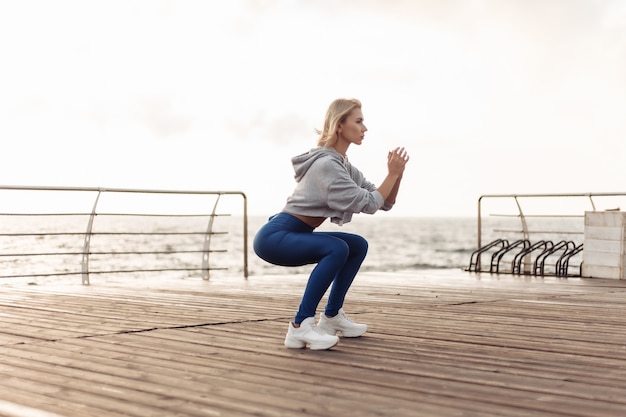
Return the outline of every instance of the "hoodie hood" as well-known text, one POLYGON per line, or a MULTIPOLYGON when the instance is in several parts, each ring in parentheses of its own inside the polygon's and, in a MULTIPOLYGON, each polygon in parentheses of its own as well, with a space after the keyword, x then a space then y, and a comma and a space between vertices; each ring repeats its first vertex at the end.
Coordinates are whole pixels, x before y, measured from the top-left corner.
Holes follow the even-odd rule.
POLYGON ((314 148, 302 154, 295 156, 291 160, 295 174, 294 177, 297 182, 301 180, 313 163, 322 158, 328 157, 340 160, 345 165, 346 158, 338 152, 333 147, 317 147, 319 148, 314 148))

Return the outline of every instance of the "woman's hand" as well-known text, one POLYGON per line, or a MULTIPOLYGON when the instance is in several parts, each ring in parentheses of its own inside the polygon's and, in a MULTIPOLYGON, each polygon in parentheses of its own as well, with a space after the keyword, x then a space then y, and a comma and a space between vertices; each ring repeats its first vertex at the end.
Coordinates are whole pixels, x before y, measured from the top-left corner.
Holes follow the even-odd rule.
POLYGON ((409 160, 409 156, 404 147, 398 147, 388 153, 388 174, 378 188, 378 190, 387 203, 394 204, 396 199, 401 180, 406 164, 409 160))
POLYGON ((387 163, 388 167, 388 171, 390 175, 397 175, 401 177, 404 171, 406 164, 409 160, 409 156, 407 152, 404 147, 398 147, 388 153, 388 161, 387 163))

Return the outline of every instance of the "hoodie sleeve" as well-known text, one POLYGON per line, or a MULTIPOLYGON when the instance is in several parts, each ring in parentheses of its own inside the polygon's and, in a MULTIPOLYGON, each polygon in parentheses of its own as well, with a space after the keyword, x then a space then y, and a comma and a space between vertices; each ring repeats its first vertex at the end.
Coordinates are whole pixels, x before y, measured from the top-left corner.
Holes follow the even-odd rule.
POLYGON ((333 158, 324 158, 315 164, 320 171, 316 177, 319 178, 319 185, 322 189, 320 191, 326 190, 328 207, 341 212, 374 214, 378 210, 383 209, 386 205, 383 197, 373 184, 367 181, 364 177, 362 173, 348 163, 345 166, 339 159, 333 158))
MULTIPOLYGON (((367 190, 371 192, 376 191, 377 187, 372 183, 366 180, 365 176, 355 167, 348 163, 347 167, 351 177, 358 185, 367 190)), ((385 200, 381 209, 385 211, 388 211, 392 209, 394 205, 386 201, 385 200)))

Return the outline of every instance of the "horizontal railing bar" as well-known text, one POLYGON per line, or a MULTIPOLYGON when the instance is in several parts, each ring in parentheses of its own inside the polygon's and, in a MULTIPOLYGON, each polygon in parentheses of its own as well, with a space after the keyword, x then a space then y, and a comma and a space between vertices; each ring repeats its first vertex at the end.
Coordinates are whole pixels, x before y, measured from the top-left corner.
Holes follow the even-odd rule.
POLYGON ((542 193, 520 194, 484 194, 479 197, 479 199, 484 198, 495 198, 499 197, 508 198, 513 198, 517 197, 530 198, 541 197, 539 198, 554 197, 592 197, 596 196, 601 197, 622 196, 626 195, 626 193, 622 192, 590 192, 588 193, 542 193))
MULTIPOLYGON (((199 268, 174 268, 152 269, 147 269, 139 268, 141 269, 121 270, 112 270, 94 271, 90 270, 90 274, 96 274, 119 273, 126 273, 147 272, 156 272, 179 271, 202 271, 207 269, 199 268)), ((209 270, 227 270, 229 268, 221 267, 219 268, 209 268, 209 270)))
MULTIPOLYGON (((147 213, 98 213, 94 216, 103 216, 146 217, 170 217, 174 218, 185 217, 228 217, 233 215, 227 213, 214 213, 216 214, 208 213, 184 214, 169 214, 147 213)), ((91 213, 76 212, 70 213, 22 213, 8 212, 6 213, 0 213, 0 216, 27 217, 43 217, 72 216, 90 216, 91 213)))
MULTIPOLYGON (((205 268, 165 268, 163 269, 146 269, 124 270, 118 270, 90 271, 89 274, 125 273, 148 272, 165 272, 188 271, 203 271, 208 270, 205 268)), ((43 277, 61 276, 82 275, 82 272, 63 272, 59 273, 45 273, 14 275, 0 275, 0 279, 14 278, 43 277)), ((213 267, 207 268, 212 271, 219 270, 228 270, 228 268, 222 267, 217 268, 213 267)))
MULTIPOLYGON (((203 250, 179 250, 177 251, 133 251, 111 252, 100 251, 96 252, 89 252, 88 255, 116 255, 139 254, 172 254, 195 253, 207 253, 203 250)), ((43 253, 24 253, 4 254, 0 254, 0 257, 16 257, 39 256, 55 256, 64 255, 71 256, 79 255, 83 256, 84 252, 45 252, 43 253)), ((229 251, 225 249, 210 249, 209 253, 225 253, 229 251)))
MULTIPOLYGON (((529 218, 584 218, 584 215, 563 215, 555 214, 553 215, 524 215, 524 217, 529 218)), ((489 214, 489 216, 494 217, 513 217, 517 218, 522 217, 518 214, 489 214)))
MULTIPOLYGON (((150 236, 159 235, 171 236, 186 235, 205 235, 209 234, 214 235, 224 235, 229 233, 227 232, 152 232, 97 232, 90 235, 95 236, 104 235, 108 236, 113 235, 123 236, 152 235, 150 236)), ((70 236, 85 235, 85 232, 58 232, 54 233, 0 233, 0 236, 12 237, 37 236, 70 236)))
MULTIPOLYGON (((568 231, 552 230, 528 230, 528 233, 541 233, 545 234, 549 233, 558 234, 574 234, 581 235, 585 233, 583 232, 568 231)), ((497 232, 507 232, 520 233, 524 233, 524 231, 522 230, 506 229, 495 229, 492 231, 497 232)))
POLYGON ((229 213, 191 213, 187 214, 147 213, 108 213, 96 213, 96 216, 129 216, 152 217, 172 217, 176 218, 181 217, 228 217, 233 216, 229 213))
POLYGON ((9 275, 0 275, 0 279, 12 278, 16 278, 39 277, 44 277, 61 276, 80 275, 83 273, 79 272, 65 272, 61 273, 43 273, 31 274, 9 275))
POLYGON ((206 195, 213 195, 217 194, 224 195, 244 195, 244 193, 239 191, 212 191, 190 190, 165 190, 143 189, 112 188, 104 187, 75 187, 53 186, 11 186, 13 185, 4 186, 0 185, 0 190, 36 191, 71 191, 106 192, 129 193, 162 194, 183 194, 206 195))
MULTIPOLYGON (((207 251, 201 250, 181 250, 179 251, 105 251, 89 252, 90 255, 109 255, 132 254, 170 254, 193 253, 204 253, 207 251)), ((229 251, 225 249, 212 249, 208 252, 215 253, 225 253, 229 251)))

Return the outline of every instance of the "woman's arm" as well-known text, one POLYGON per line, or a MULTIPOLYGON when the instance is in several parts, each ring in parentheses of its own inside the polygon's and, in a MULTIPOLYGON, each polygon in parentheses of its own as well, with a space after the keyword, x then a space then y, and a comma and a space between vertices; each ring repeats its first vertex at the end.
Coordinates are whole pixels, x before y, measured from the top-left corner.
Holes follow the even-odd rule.
POLYGON ((399 189, 402 178, 402 176, 401 176, 399 177, 398 177, 389 195, 385 200, 388 203, 393 205, 396 201, 396 199, 399 189))
POLYGON ((408 162, 409 158, 408 154, 405 149, 402 147, 389 152, 388 157, 388 174, 377 189, 381 194, 386 202, 394 204, 396 199, 403 173, 407 162, 408 162))

